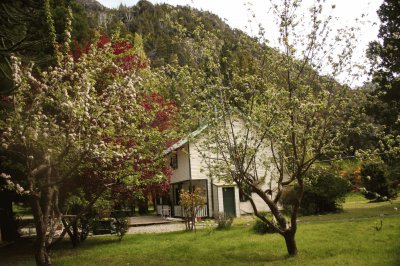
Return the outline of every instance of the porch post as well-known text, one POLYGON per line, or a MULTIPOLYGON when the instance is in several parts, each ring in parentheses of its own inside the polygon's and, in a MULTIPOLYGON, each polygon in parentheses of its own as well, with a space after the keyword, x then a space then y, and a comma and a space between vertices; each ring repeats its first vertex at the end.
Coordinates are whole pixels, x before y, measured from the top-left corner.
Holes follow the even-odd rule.
POLYGON ((175 184, 172 184, 172 199, 170 200, 171 210, 171 216, 175 217, 175 207, 174 209, 175 203, 175 184))
POLYGON ((207 202, 206 200, 207 209, 206 207, 207 213, 207 217, 210 217, 209 212, 210 214, 209 208, 210 204, 209 206, 209 200, 208 185, 208 179, 205 180, 206 185, 205 183, 206 187, 205 185, 206 189, 206 196, 207 202))

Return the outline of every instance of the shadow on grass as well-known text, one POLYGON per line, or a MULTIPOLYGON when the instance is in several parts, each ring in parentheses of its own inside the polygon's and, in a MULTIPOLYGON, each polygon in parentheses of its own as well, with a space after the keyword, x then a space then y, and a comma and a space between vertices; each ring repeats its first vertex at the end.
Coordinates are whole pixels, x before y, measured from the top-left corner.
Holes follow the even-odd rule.
POLYGON ((0 248, 0 265, 18 265, 23 262, 29 261, 34 259, 34 239, 28 238, 21 238, 16 241, 0 248))
POLYGON ((111 235, 109 236, 100 236, 88 237, 86 240, 76 247, 73 247, 71 242, 68 237, 65 239, 60 243, 55 246, 53 250, 55 251, 62 250, 82 250, 91 249, 95 247, 107 245, 119 244, 123 242, 125 240, 119 241, 119 240, 117 236, 111 235))
POLYGON ((224 257, 227 261, 232 261, 232 265, 236 264, 240 262, 245 265, 258 265, 262 264, 263 265, 274 262, 284 262, 291 259, 295 258, 295 257, 287 255, 278 255, 270 254, 266 253, 252 253, 246 254, 246 257, 243 256, 243 254, 225 254, 224 257))

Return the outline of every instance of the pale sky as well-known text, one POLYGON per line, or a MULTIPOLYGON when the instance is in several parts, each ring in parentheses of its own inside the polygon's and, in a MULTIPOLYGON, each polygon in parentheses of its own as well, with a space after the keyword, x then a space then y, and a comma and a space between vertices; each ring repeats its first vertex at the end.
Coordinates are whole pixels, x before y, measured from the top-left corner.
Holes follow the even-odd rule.
MULTIPOLYGON (((271 18, 271 11, 269 7, 270 0, 169 0, 151 0, 152 3, 166 3, 172 5, 189 5, 195 8, 209 11, 217 15, 226 21, 231 27, 240 29, 251 35, 257 35, 258 31, 257 24, 262 24, 266 32, 266 36, 271 42, 271 46, 276 46, 277 27, 271 18), (254 20, 251 14, 248 10, 249 6, 254 13, 257 23, 249 23, 249 19, 254 20)), ((365 51, 369 42, 377 39, 379 24, 379 19, 376 12, 384 0, 326 0, 327 5, 335 4, 336 8, 331 13, 332 16, 337 18, 335 26, 340 27, 357 25, 361 28, 357 35, 357 47, 354 52, 355 63, 365 65, 365 51), (364 23, 355 23, 357 18, 364 23)), ((128 6, 134 6, 138 1, 136 0, 97 0, 106 7, 113 8, 117 7, 122 3, 128 6)), ((352 85, 361 85, 368 77, 364 77, 352 83, 352 85)), ((313 4, 317 0, 304 0, 306 6, 313 4)))

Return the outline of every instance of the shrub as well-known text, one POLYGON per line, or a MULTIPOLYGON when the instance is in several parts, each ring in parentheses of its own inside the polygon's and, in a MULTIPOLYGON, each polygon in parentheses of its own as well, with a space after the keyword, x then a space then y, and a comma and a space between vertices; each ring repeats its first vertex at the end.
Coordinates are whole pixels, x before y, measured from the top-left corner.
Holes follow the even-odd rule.
POLYGON ((389 171, 388 171, 387 167, 383 162, 379 161, 378 162, 374 161, 375 162, 369 162, 362 165, 361 173, 363 184, 366 189, 360 190, 367 199, 381 201, 390 199, 396 197, 396 191, 392 184, 388 176, 389 171))
POLYGON ((303 214, 313 214, 318 213, 333 212, 339 210, 341 207, 341 205, 344 201, 346 195, 351 189, 351 184, 346 180, 334 174, 334 173, 317 170, 312 171, 310 175, 309 181, 305 186, 303 199, 301 205, 301 210, 303 214))
MULTIPOLYGON (((300 212, 305 215, 338 211, 340 209, 346 195, 351 190, 351 184, 346 180, 325 169, 319 168, 310 171, 305 181, 303 198, 300 207, 300 212)), ((298 186, 292 187, 283 192, 281 203, 286 211, 291 212, 291 207, 297 199, 298 186)))
POLYGON ((233 222, 233 217, 232 215, 221 212, 219 212, 216 217, 216 219, 218 224, 217 229, 220 230, 226 230, 230 229, 231 226, 233 222))
POLYGON ((271 233, 275 233, 275 230, 270 226, 262 221, 263 220, 257 219, 254 225, 253 226, 253 231, 258 234, 262 234, 271 233))
POLYGON ((116 233, 119 239, 119 241, 121 241, 125 234, 128 232, 129 228, 129 222, 127 217, 119 217, 117 218, 116 219, 115 225, 116 231, 116 233))
POLYGON ((206 202, 206 198, 205 193, 201 188, 195 188, 194 191, 189 191, 181 190, 180 195, 180 204, 183 210, 185 221, 186 230, 190 231, 195 230, 195 228, 196 218, 199 212, 202 207, 206 202))

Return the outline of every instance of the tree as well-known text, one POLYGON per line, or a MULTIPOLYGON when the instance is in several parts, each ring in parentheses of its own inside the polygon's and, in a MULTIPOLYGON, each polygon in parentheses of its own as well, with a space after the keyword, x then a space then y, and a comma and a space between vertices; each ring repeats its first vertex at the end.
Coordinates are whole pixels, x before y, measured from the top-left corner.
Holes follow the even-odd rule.
POLYGON ((400 132, 398 120, 400 112, 400 80, 399 76, 400 72, 400 38, 398 34, 398 30, 400 26, 400 20, 398 16, 400 9, 400 4, 395 0, 385 0, 380 7, 377 13, 381 21, 378 37, 380 41, 374 41, 369 44, 368 55, 373 65, 371 71, 373 75, 373 82, 378 85, 374 93, 378 94, 379 100, 372 108, 379 111, 371 111, 371 113, 379 123, 386 126, 386 133, 396 135, 400 132))
POLYGON ((379 201, 389 200, 397 196, 397 192, 392 180, 389 179, 389 173, 388 168, 380 158, 374 158, 370 161, 364 162, 361 168, 361 175, 364 187, 361 190, 364 195, 367 199, 379 201))
POLYGON ((284 1, 282 5, 274 2, 272 6, 280 26, 280 52, 273 49, 263 49, 258 59, 260 63, 253 73, 241 74, 239 69, 231 68, 227 85, 223 86, 222 79, 217 76, 220 70, 218 60, 213 57, 215 47, 207 43, 203 45, 209 58, 207 66, 212 69, 208 87, 198 91, 195 97, 203 100, 203 113, 208 119, 208 140, 204 144, 211 153, 203 155, 209 162, 209 170, 211 175, 237 184, 241 192, 250 202, 257 217, 275 231, 284 237, 289 255, 297 255, 297 245, 295 239, 297 228, 297 217, 304 192, 306 175, 314 163, 323 158, 330 158, 343 153, 342 138, 352 131, 352 122, 360 111, 351 101, 352 94, 348 87, 341 85, 334 79, 344 68, 349 61, 353 44, 353 31, 342 30, 332 37, 333 32, 329 25, 330 17, 325 21, 321 20, 323 5, 318 3, 311 7, 309 16, 297 16, 301 1, 284 1), (294 185, 298 187, 288 219, 278 204, 284 190, 294 185), (273 214, 271 220, 258 211, 254 200, 256 196, 262 199, 273 214), (335 43, 327 43, 330 38, 337 39, 335 43), (339 55, 332 54, 335 50, 339 55))
POLYGON ((381 22, 378 36, 379 40, 370 43, 367 53, 373 64, 371 70, 373 77, 373 82, 374 90, 370 93, 375 101, 370 101, 368 108, 368 114, 374 119, 376 123, 383 127, 383 131, 386 135, 382 140, 382 146, 392 151, 381 156, 390 171, 390 177, 395 183, 400 184, 400 170, 399 165, 400 159, 398 151, 399 143, 398 137, 400 132, 400 125, 399 121, 400 113, 400 39, 398 32, 400 25, 400 19, 398 15, 400 11, 400 3, 395 0, 385 0, 382 4, 377 12, 381 22), (397 152, 391 152, 397 148, 397 152), (395 145, 393 148, 393 141, 395 145))
POLYGON ((6 0, 0 4, 0 30, 1 34, 0 38, 1 42, 0 47, 0 94, 10 94, 15 87, 12 77, 10 55, 17 55, 24 63, 35 62, 35 69, 45 68, 55 63, 56 58, 54 49, 57 42, 62 42, 65 36, 63 34, 68 14, 68 8, 71 7, 74 14, 74 18, 72 28, 72 36, 81 41, 90 35, 87 18, 74 0, 65 1, 61 0, 46 1, 18 0, 16 1, 6 0))
MULTIPOLYGON (((304 215, 308 215, 331 212, 335 212, 341 209, 341 204, 344 202, 346 194, 350 191, 351 186, 349 181, 343 178, 335 171, 326 167, 319 166, 315 166, 308 171, 307 175, 304 179, 304 191, 302 201, 300 207, 300 212, 304 215)), ((297 186, 293 186, 289 191, 284 191, 284 195, 281 197, 281 201, 284 207, 288 205, 289 209, 294 203, 292 199, 296 200, 297 196, 297 186)))
MULTIPOLYGON (((117 35, 109 42, 100 37, 97 45, 91 45, 90 50, 75 61, 69 50, 71 24, 69 19, 66 41, 61 51, 56 49, 58 64, 37 75, 33 74, 31 66, 23 65, 18 58, 13 57, 13 79, 19 90, 7 98, 12 99, 13 109, 1 123, 2 151, 17 157, 24 167, 24 181, 23 192, 29 196, 36 226, 35 258, 38 265, 51 265, 49 253, 55 226, 60 220, 62 216, 58 203, 60 190, 67 181, 78 172, 85 163, 89 161, 97 166, 117 164, 120 168, 119 175, 106 177, 115 178, 112 183, 137 184, 140 173, 135 172, 133 166, 119 162, 128 162, 128 158, 157 157, 156 151, 148 147, 160 147, 167 141, 163 138, 168 135, 148 126, 149 122, 153 121, 156 110, 146 110, 142 104, 148 93, 152 92, 152 73, 134 52, 130 43, 120 40, 117 35), (125 144, 131 141, 135 144, 126 148, 125 144)), ((17 185, 18 180, 11 178, 11 182, 17 185)), ((157 180, 163 177, 157 175, 157 180)))

